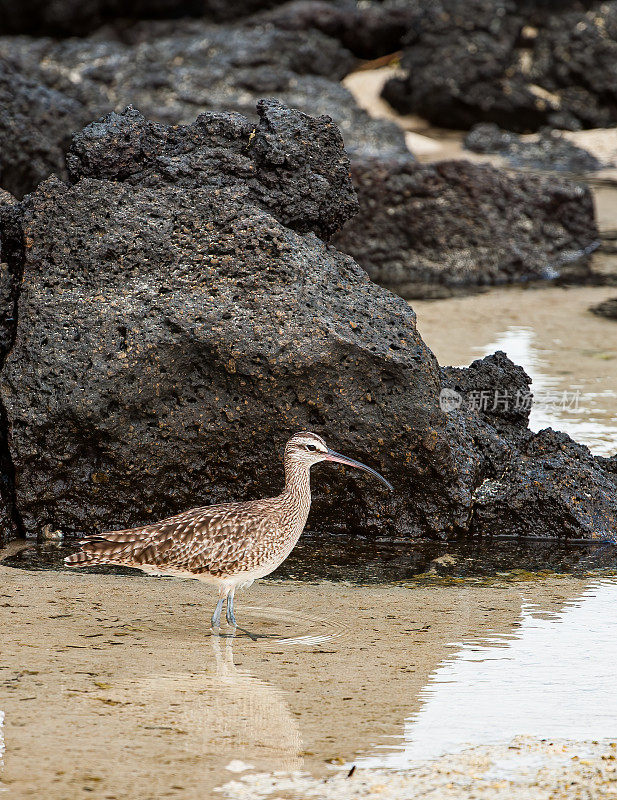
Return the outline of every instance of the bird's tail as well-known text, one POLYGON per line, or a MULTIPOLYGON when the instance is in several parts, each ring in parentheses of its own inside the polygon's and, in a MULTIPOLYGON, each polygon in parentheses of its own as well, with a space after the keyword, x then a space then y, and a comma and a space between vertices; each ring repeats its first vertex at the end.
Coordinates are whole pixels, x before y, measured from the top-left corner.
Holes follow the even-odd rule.
POLYGON ((88 537, 80 543, 81 550, 69 556, 64 559, 65 565, 72 567, 80 567, 101 564, 112 564, 125 563, 132 560, 131 557, 134 553, 136 545, 139 540, 134 531, 120 531, 116 532, 104 533, 98 536, 88 537))

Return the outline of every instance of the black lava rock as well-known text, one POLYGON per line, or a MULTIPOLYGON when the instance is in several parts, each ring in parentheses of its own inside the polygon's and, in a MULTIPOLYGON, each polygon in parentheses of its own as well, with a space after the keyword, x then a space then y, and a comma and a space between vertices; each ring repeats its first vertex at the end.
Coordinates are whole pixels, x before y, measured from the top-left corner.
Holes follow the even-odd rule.
POLYGON ((462 161, 452 161, 431 165, 418 164, 408 159, 363 159, 353 163, 353 178, 360 204, 360 213, 347 223, 335 240, 336 246, 353 256, 367 271, 372 279, 406 297, 442 296, 476 287, 568 275, 577 266, 577 281, 589 274, 583 254, 594 248, 599 236, 595 223, 592 197, 588 187, 549 176, 511 175, 489 166, 462 161))
POLYGON ((617 530, 617 471, 607 468, 608 459, 593 456, 585 446, 576 443, 566 434, 547 429, 534 434, 526 427, 531 402, 530 379, 501 352, 474 362, 468 369, 445 368, 443 374, 442 405, 449 402, 452 442, 459 442, 459 452, 464 452, 464 443, 473 440, 476 460, 468 530, 469 534, 518 536, 528 535, 546 538, 566 537, 614 541, 617 530))
POLYGON ((417 16, 420 0, 381 0, 358 3, 353 0, 292 0, 270 10, 260 12, 247 20, 245 24, 269 22, 281 29, 303 31, 314 29, 340 41, 349 50, 362 59, 372 59, 391 54, 399 50, 410 28, 417 16))
POLYGON ((41 0, 0 0, 0 34, 67 35, 83 35, 110 21, 119 20, 123 22, 134 20, 154 18, 176 18, 186 16, 200 17, 205 16, 217 21, 227 21, 234 20, 276 4, 279 0, 56 0, 52 3, 41 0))
POLYGON ((384 88, 384 96, 398 111, 417 113, 443 127, 468 128, 478 122, 493 122, 506 129, 524 133, 546 127, 573 129, 614 126, 617 122, 617 2, 563 3, 536 4, 509 0, 432 0, 422 4, 411 22, 402 61, 406 76, 391 79, 384 88))
POLYGON ((472 128, 465 138, 464 145, 469 151, 485 154, 500 154, 513 166, 579 174, 599 170, 604 166, 597 158, 587 151, 567 140, 560 131, 543 130, 532 140, 524 140, 516 134, 502 129, 491 123, 480 123, 472 128))
POLYGON ((25 261, 17 337, 3 372, 2 391, 8 413, 19 510, 27 533, 34 534, 47 524, 73 533, 134 524, 194 505, 279 491, 282 478, 281 449, 289 433, 304 428, 323 430, 334 447, 364 458, 402 484, 394 500, 361 475, 322 469, 315 511, 319 525, 440 532, 452 525, 453 496, 432 491, 427 459, 434 463, 437 443, 430 433, 440 418, 438 366, 416 331, 414 314, 405 302, 374 285, 355 263, 310 233, 298 234, 281 223, 301 194, 307 214, 303 229, 329 227, 350 213, 351 181, 342 182, 344 150, 330 123, 271 105, 261 107, 262 123, 251 139, 254 126, 234 115, 205 115, 186 132, 145 125, 135 111, 109 119, 77 136, 71 159, 72 186, 50 178, 21 206, 25 261), (428 435, 431 451, 420 445, 428 435), (419 501, 425 512, 411 509, 419 501))
POLYGON ((64 155, 72 134, 88 122, 112 111, 120 112, 132 103, 148 118, 170 125, 191 124, 200 111, 236 111, 254 120, 257 100, 270 97, 314 116, 329 114, 342 132, 349 155, 402 154, 407 152, 403 132, 391 121, 372 119, 338 81, 352 69, 356 59, 336 40, 316 30, 286 31, 267 24, 239 27, 209 25, 201 20, 168 22, 148 21, 125 31, 122 42, 117 38, 71 39, 59 42, 45 38, 11 37, 0 38, 0 57, 13 65, 13 70, 3 83, 0 72, 0 98, 5 100, 0 116, 0 144, 6 145, 0 157, 0 186, 22 196, 53 172, 65 178, 64 155))
POLYGON ((64 153, 70 142, 72 133, 87 121, 87 113, 78 101, 23 76, 11 65, 0 58, 0 186, 20 198, 53 171, 65 178, 64 153))

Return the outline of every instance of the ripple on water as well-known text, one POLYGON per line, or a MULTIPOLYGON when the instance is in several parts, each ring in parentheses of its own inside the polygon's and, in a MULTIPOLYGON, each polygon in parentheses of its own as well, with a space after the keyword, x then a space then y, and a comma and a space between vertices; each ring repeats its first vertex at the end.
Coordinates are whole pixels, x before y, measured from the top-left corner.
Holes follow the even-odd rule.
POLYGON ((346 631, 345 626, 335 620, 318 617, 282 608, 254 606, 242 606, 242 625, 255 641, 267 644, 276 644, 288 647, 317 645, 329 642, 342 636, 346 631))
POLYGON ((405 721, 400 747, 383 754, 384 746, 355 762, 358 766, 403 768, 475 745, 496 744, 524 735, 553 740, 591 741, 617 738, 617 692, 615 686, 617 655, 617 580, 607 579, 595 582, 578 598, 569 602, 557 613, 539 612, 533 603, 523 602, 518 628, 512 636, 494 635, 479 640, 455 644, 456 653, 440 664, 421 694, 422 708, 405 721))

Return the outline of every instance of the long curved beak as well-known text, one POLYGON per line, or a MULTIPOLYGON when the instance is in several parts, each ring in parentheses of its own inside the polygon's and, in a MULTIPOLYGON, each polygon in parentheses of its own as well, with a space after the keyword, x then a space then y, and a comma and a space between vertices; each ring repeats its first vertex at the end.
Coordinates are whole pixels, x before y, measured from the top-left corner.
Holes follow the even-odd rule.
POLYGON ((382 482, 390 491, 394 491, 394 487, 380 474, 366 465, 360 462, 342 455, 330 449, 328 449, 325 460, 342 464, 358 468, 372 475, 382 482))

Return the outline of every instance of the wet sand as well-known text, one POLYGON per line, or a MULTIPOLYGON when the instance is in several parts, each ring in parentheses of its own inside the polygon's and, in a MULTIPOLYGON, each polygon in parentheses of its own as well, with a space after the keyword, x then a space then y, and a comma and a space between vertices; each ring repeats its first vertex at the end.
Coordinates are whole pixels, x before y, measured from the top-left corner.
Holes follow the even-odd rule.
POLYGON ((574 577, 480 587, 351 586, 347 584, 276 582, 260 584, 241 596, 236 609, 240 622, 261 639, 253 641, 240 632, 235 640, 211 636, 208 620, 215 598, 200 584, 172 579, 56 572, 30 572, 0 566, 0 613, 3 634, 0 661, 0 710, 4 712, 4 769, 0 771, 0 784, 11 798, 72 798, 85 792, 93 798, 205 798, 237 776, 226 767, 236 759, 259 772, 303 770, 316 778, 332 773, 332 765, 347 763, 401 737, 403 721, 423 706, 422 691, 437 666, 452 653, 452 643, 493 634, 511 635, 520 623, 523 597, 538 605, 538 613, 555 613, 583 593, 591 581, 574 577))

